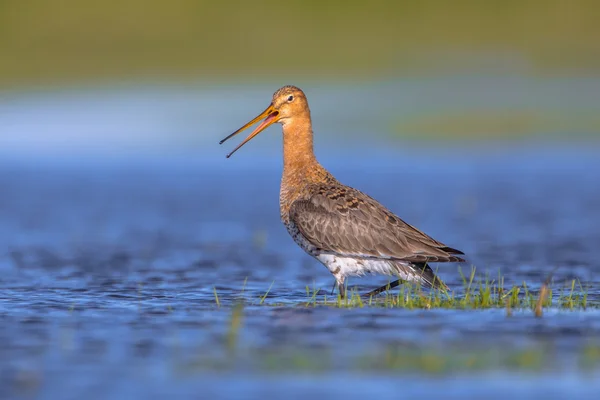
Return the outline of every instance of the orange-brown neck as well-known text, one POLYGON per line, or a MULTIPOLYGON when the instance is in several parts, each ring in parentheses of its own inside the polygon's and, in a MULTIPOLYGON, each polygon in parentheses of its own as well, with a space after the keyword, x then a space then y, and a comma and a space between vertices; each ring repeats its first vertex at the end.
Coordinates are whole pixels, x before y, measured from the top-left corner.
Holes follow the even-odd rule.
POLYGON ((294 118, 283 125, 283 138, 284 176, 289 174, 298 175, 304 175, 313 168, 315 164, 319 165, 314 155, 313 144, 313 135, 310 116, 308 115, 294 118))
POLYGON ((299 199, 309 198, 311 194, 311 189, 312 185, 321 183, 332 184, 337 182, 333 176, 319 164, 315 157, 313 150, 313 134, 309 115, 304 118, 287 122, 283 127, 284 159, 284 169, 281 183, 280 198, 280 205, 281 219, 287 227, 289 220, 289 211, 292 203, 299 199))

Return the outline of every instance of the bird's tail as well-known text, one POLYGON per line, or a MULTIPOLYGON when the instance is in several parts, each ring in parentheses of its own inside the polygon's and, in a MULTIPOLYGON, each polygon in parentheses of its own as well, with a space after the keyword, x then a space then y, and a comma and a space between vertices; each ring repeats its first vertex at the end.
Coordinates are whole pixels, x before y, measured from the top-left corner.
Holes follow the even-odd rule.
POLYGON ((448 286, 436 275, 434 273, 427 263, 416 263, 411 265, 414 273, 413 281, 420 283, 423 287, 439 289, 446 291, 449 290, 448 286))

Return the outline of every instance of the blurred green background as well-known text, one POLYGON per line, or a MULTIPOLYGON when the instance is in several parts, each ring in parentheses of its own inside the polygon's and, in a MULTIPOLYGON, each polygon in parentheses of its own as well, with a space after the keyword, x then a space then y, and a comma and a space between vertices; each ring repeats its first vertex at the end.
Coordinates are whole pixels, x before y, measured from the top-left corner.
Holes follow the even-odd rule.
POLYGON ((600 2, 592 0, 502 1, 298 1, 166 1, 0 0, 0 101, 0 149, 61 141, 70 146, 86 137, 92 147, 94 139, 128 141, 129 145, 158 140, 161 146, 177 142, 185 146, 205 140, 207 144, 243 122, 265 106, 274 90, 284 84, 297 84, 308 90, 313 111, 328 110, 318 121, 320 127, 334 135, 342 128, 363 136, 369 129, 388 138, 419 139, 459 139, 516 138, 534 134, 572 139, 576 138, 600 138, 600 2), (45 108, 38 103, 21 104, 17 114, 10 106, 21 93, 48 93, 76 89, 78 94, 67 98, 45 97, 45 108), (127 90, 134 98, 119 108, 128 111, 127 118, 113 113, 112 105, 123 100, 123 84, 136 86, 127 90), (179 87, 179 97, 173 102, 173 93, 144 92, 144 88, 159 86, 179 87), (74 107, 89 118, 73 127, 74 107), (163 103, 154 107, 139 105, 143 100, 161 97, 163 103), (99 89, 113 92, 113 97, 98 105, 99 89), (104 130, 98 129, 96 121, 112 121, 104 130), (130 121, 143 121, 142 125, 126 129, 130 121), (167 116, 163 111, 170 107, 177 110, 167 116), (52 115, 54 126, 43 120, 52 115), (326 108, 337 100, 337 109, 326 108), (195 90, 193 99, 184 91, 195 90), (241 102, 233 106, 233 96, 241 102), (162 124, 161 132, 152 129, 162 124))
POLYGON ((292 75, 323 79, 351 79, 387 76, 435 74, 479 70, 502 72, 518 70, 534 74, 597 74, 600 70, 600 2, 594 0, 500 1, 321 1, 317 0, 257 1, 223 1, 183 0, 169 1, 1 0, 0 5, 0 86, 5 87, 106 79, 217 79, 242 81, 292 75))

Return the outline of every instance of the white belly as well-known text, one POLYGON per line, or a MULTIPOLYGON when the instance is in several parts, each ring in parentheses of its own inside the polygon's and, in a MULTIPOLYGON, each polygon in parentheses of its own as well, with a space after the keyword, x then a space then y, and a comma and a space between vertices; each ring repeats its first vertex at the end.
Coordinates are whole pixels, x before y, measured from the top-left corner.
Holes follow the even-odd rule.
POLYGON ((362 276, 366 274, 398 275, 400 272, 393 261, 386 260, 359 259, 348 257, 342 257, 330 254, 319 254, 314 257, 325 265, 331 273, 345 276, 362 276))

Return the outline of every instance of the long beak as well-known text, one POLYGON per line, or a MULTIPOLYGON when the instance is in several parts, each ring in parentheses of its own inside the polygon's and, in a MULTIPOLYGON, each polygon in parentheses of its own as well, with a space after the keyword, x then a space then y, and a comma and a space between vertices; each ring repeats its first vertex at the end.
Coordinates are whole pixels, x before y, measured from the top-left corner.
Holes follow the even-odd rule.
POLYGON ((272 103, 268 108, 259 115, 236 131, 231 134, 219 142, 219 144, 222 144, 229 139, 244 130, 253 125, 261 119, 265 118, 260 125, 258 125, 254 131, 242 142, 232 151, 226 156, 228 158, 240 148, 248 142, 266 128, 279 120, 279 112, 275 110, 272 103))

